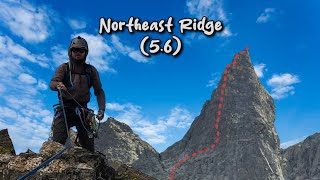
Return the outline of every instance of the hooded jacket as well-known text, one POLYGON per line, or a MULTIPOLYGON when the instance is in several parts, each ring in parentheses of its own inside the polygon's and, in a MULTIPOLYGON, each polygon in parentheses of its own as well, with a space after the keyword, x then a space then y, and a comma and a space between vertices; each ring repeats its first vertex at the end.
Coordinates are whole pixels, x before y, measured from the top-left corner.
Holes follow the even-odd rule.
POLYGON ((54 91, 58 91, 57 86, 58 82, 62 82, 67 88, 69 93, 63 93, 63 99, 66 104, 76 104, 72 98, 72 97, 76 100, 82 105, 86 106, 90 99, 90 87, 88 87, 88 79, 85 75, 87 68, 91 68, 90 78, 92 82, 90 82, 94 90, 94 94, 97 98, 98 105, 100 110, 105 111, 105 96, 97 69, 93 65, 86 65, 84 61, 79 63, 79 62, 75 63, 72 61, 70 61, 71 65, 69 71, 71 71, 71 79, 74 86, 72 88, 71 84, 70 79, 66 77, 67 68, 68 64, 66 63, 60 65, 57 69, 50 83, 50 89, 54 91), (88 67, 87 66, 92 66, 88 67))

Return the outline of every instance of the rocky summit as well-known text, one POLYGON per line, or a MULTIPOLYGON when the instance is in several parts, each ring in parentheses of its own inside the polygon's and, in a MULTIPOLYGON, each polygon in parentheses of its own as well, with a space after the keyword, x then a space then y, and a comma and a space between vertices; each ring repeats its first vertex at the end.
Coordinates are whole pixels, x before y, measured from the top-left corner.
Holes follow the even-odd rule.
MULTIPOLYGON (((92 153, 80 147, 74 147, 64 152, 59 158, 52 161, 46 166, 40 169, 29 177, 26 179, 31 180, 47 179, 54 180, 60 180, 64 179, 73 180, 85 179, 86 180, 154 180, 154 178, 147 176, 140 171, 121 163, 107 161, 104 156, 98 153, 92 153)), ((11 153, 0 154, 0 180, 14 180, 20 178, 28 172, 37 167, 42 163, 60 151, 64 147, 60 144, 52 141, 46 141, 38 154, 29 150, 25 153, 17 155, 9 154, 11 153)))
POLYGON ((210 100, 206 101, 199 116, 196 117, 190 128, 182 139, 168 148, 161 154, 162 160, 171 179, 196 180, 239 180, 258 179, 269 180, 284 179, 279 156, 280 152, 278 135, 274 127, 275 115, 275 106, 272 98, 265 89, 259 80, 252 65, 248 51, 247 49, 235 55, 231 63, 227 65, 222 75, 221 79, 213 93, 210 100))

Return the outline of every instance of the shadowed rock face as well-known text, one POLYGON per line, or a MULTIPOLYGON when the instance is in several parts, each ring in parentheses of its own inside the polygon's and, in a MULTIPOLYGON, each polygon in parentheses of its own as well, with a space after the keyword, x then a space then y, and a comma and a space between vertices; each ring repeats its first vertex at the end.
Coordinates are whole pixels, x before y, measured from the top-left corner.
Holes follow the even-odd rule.
POLYGON ((192 180, 233 179, 241 180, 254 179, 283 179, 279 155, 279 139, 274 127, 275 113, 275 108, 273 100, 262 85, 254 71, 249 55, 247 51, 244 51, 235 56, 231 64, 227 66, 216 89, 214 91, 210 100, 206 101, 199 116, 194 121, 183 139, 174 144, 162 153, 161 152, 162 161, 166 166, 166 171, 171 171, 171 177, 175 179, 192 180))
POLYGON ((283 172, 286 180, 316 180, 320 179, 320 133, 317 133, 311 136, 310 136, 303 141, 284 150, 281 150, 283 172))
POLYGON ((140 139, 138 135, 134 134, 131 128, 127 125, 116 120, 112 118, 108 118, 108 120, 100 126, 99 138, 95 140, 95 149, 106 155, 106 158, 113 161, 119 162, 130 165, 146 174, 150 176, 155 177, 165 176, 166 174, 160 161, 160 157, 158 152, 150 145, 144 141, 140 139))
POLYGON ((8 130, 6 129, 4 129, 0 131, 0 154, 10 154, 15 155, 15 151, 10 137, 8 133, 8 130))

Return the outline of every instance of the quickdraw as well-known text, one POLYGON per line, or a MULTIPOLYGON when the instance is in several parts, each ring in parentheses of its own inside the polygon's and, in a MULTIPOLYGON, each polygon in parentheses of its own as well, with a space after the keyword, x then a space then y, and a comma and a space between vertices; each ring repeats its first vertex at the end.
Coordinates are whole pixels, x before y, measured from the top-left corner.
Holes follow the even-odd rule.
MULTIPOLYGON (((100 126, 101 121, 99 119, 99 122, 96 121, 95 117, 97 117, 93 110, 83 107, 70 93, 70 92, 66 90, 66 92, 70 95, 73 100, 81 109, 82 112, 83 110, 83 118, 81 119, 80 119, 82 124, 86 130, 90 138, 90 135, 96 138, 98 138, 98 134, 100 126), (89 122, 89 126, 91 129, 91 131, 87 130, 82 120, 87 120, 85 121, 89 122), (87 118, 85 118, 85 112, 88 113, 87 118)), ((78 114, 81 114, 76 112, 80 118, 81 118, 81 115, 78 114)))

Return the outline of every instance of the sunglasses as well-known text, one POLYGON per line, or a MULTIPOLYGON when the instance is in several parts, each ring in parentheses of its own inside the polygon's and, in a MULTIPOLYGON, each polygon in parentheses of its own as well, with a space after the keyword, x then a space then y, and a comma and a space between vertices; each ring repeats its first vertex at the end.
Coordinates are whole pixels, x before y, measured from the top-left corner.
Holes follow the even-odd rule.
POLYGON ((86 50, 81 48, 72 48, 71 51, 75 53, 82 53, 86 52, 86 50))

